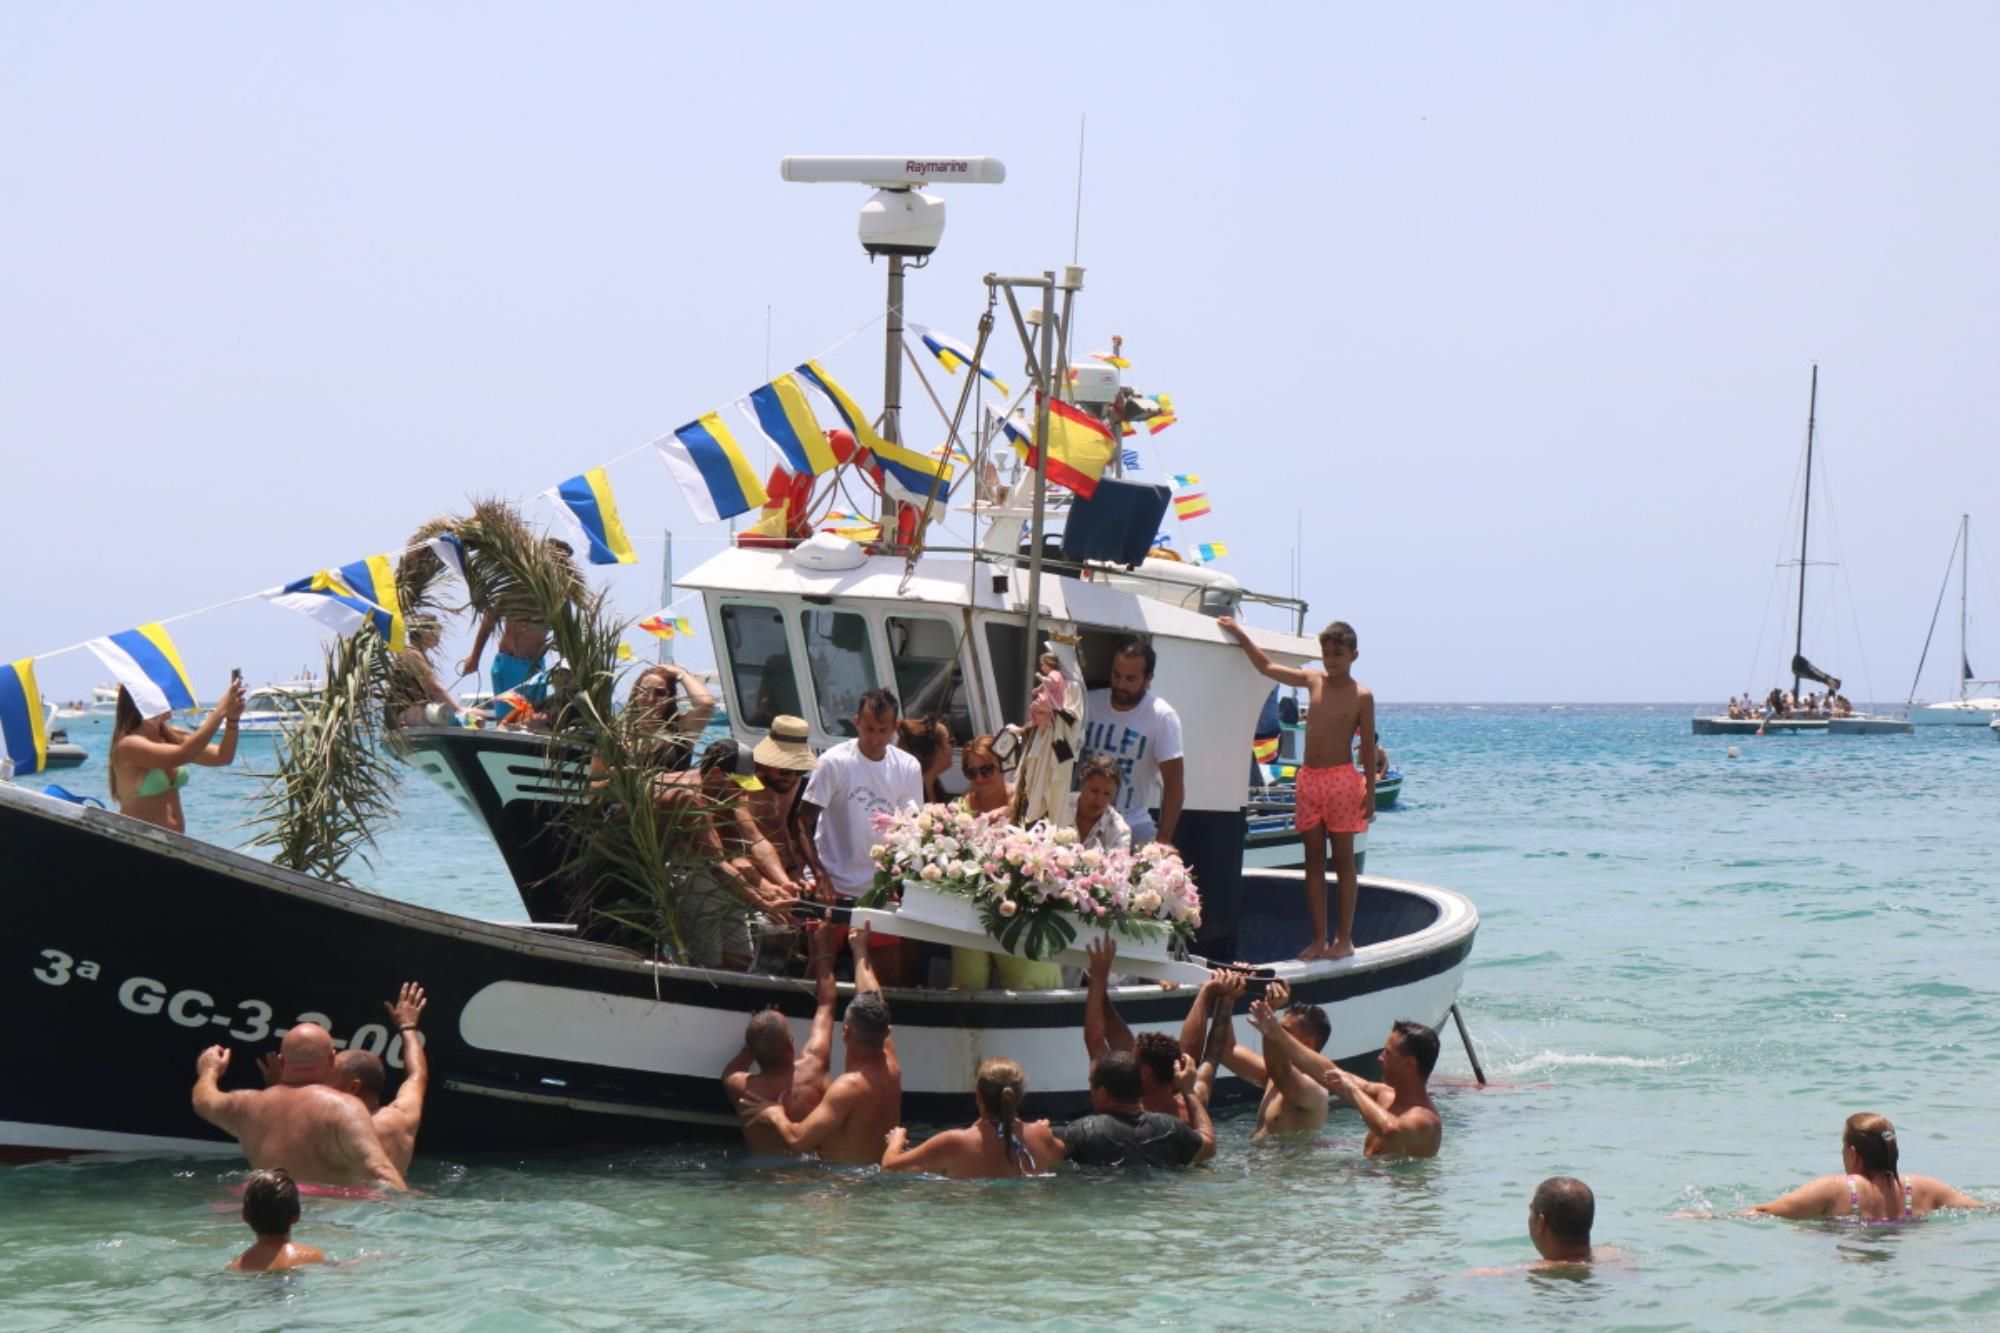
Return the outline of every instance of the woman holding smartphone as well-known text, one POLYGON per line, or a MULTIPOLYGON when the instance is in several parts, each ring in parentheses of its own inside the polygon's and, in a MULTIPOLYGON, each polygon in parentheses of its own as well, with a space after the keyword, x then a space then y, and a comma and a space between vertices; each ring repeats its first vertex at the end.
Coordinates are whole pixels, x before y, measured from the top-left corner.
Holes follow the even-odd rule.
POLYGON ((238 722, 244 707, 244 689, 239 672, 234 672, 223 697, 191 735, 172 725, 170 710, 145 719, 127 688, 119 688, 109 760, 109 791, 122 813, 180 834, 186 832, 180 792, 188 780, 187 765, 222 767, 233 761, 238 741, 238 722), (210 744, 218 727, 224 731, 221 742, 210 744))

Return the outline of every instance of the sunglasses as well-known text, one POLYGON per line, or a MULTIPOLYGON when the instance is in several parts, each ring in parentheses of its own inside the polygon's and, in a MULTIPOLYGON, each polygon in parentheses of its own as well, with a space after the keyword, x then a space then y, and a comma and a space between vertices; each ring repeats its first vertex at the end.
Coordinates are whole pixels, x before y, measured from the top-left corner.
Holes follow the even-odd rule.
POLYGON ((968 767, 964 769, 965 775, 970 778, 981 778, 994 776, 999 771, 996 765, 982 765, 975 767, 968 767))

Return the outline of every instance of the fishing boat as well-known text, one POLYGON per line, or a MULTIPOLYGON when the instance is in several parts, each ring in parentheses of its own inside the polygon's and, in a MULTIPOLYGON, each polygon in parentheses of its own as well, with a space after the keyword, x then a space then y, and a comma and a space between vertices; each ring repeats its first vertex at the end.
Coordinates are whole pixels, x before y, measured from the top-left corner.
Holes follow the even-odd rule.
POLYGON ((1981 726, 2000 722, 2000 693, 1974 693, 1981 689, 2000 689, 2000 680, 1976 678, 1967 649, 1969 545, 1969 515, 1963 515, 1946 573, 1911 689, 1908 716, 1912 724, 1924 726, 1981 726), (1960 575, 1960 603, 1958 653, 1958 697, 1931 703, 1918 703, 1915 690, 1920 681, 1954 563, 1960 575))
MULTIPOLYGON (((554 768, 583 761, 561 741, 504 731, 439 726, 404 733, 416 763, 491 831, 521 894, 527 922, 473 920, 307 875, 111 813, 0 783, 0 838, 22 883, 88 885, 74 892, 14 894, 0 908, 18 960, 1 981, 0 1064, 33 1075, 0 1082, 0 1155, 19 1157, 83 1151, 230 1153, 235 1148, 189 1110, 195 1054, 216 1041, 236 1051, 226 1086, 254 1086, 253 1058, 297 1022, 322 1022, 343 1047, 372 1050, 400 1069, 402 1037, 382 1021, 382 1003, 404 979, 420 979, 431 996, 422 1034, 433 1072, 423 1137, 425 1151, 511 1150, 736 1134, 718 1079, 753 1012, 775 1005, 802 1036, 813 1007, 811 984, 792 970, 721 972, 591 938, 587 884, 568 883, 545 830, 554 768)), ((1438 1028, 1452 1015, 1479 923, 1473 902, 1453 890, 1370 876, 1361 879, 1352 958, 1297 962, 1309 934, 1300 873, 1246 866, 1247 755, 1264 686, 1244 655, 1214 624, 1250 595, 1181 605, 1108 578, 1114 561, 1055 558, 1041 539, 1047 458, 1035 469, 1032 513, 993 520, 973 548, 851 548, 829 566, 826 543, 734 543, 678 582, 700 596, 733 735, 751 742, 782 712, 805 718, 816 749, 846 738, 858 695, 877 684, 896 689, 903 702, 993 732, 1026 714, 1032 644, 1066 642, 1088 684, 1102 684, 1119 641, 1144 633, 1159 653, 1155 688, 1183 702, 1187 796, 1174 841, 1201 885, 1201 923, 1177 975, 1198 976, 1207 959, 1246 960, 1330 1014, 1329 1055, 1366 1074, 1392 1021, 1409 1017, 1438 1028)), ((975 1065, 988 1056, 1012 1057, 1033 1073, 1029 1114, 1063 1116, 1088 1105, 1082 990, 1013 991, 891 987, 906 1121, 945 1124, 966 1114, 975 1065)), ((1196 992, 1135 983, 1114 988, 1113 1000, 1132 1030, 1177 1033, 1196 992)), ((1026 288, 1067 328, 1082 269, 1030 279, 986 278, 1010 303, 1026 288)), ((884 428, 895 429, 903 253, 891 249, 890 347, 884 428)), ((1250 632, 1273 659, 1295 665, 1317 656, 1314 640, 1259 628, 1250 632)), ((1040 383, 1060 386, 1065 365, 1045 313, 1034 370, 1040 383)), ((1215 1086, 1218 1106, 1253 1102, 1259 1091, 1228 1075, 1215 1086)))
MULTIPOLYGON (((1761 710, 1745 716, 1699 715, 1692 719, 1692 734, 1741 736, 1783 734, 1875 735, 1908 734, 1913 728, 1907 720, 1832 709, 1808 711, 1793 709, 1780 703, 1781 691, 1773 689, 1761 710)), ((1825 686, 1829 705, 1839 693, 1842 681, 1813 665, 1803 652, 1812 486, 1814 439, 1816 426, 1817 364, 1812 369, 1806 440, 1799 554, 1796 564, 1798 572, 1794 645, 1790 663, 1792 689, 1781 697, 1798 700, 1801 683, 1809 679, 1825 686)))

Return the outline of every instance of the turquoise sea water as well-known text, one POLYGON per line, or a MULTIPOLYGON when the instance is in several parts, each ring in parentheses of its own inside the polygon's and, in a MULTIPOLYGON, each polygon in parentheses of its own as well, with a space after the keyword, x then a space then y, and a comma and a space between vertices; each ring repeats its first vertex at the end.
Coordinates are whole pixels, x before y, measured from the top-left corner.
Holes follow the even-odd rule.
MULTIPOLYGON (((1483 917, 1462 1003, 1495 1088, 1470 1090, 1465 1055, 1446 1033, 1443 1154, 1431 1163, 1367 1164, 1351 1115, 1310 1146, 1252 1147, 1244 1119, 1225 1121, 1217 1162, 1184 1175, 966 1185, 799 1167, 758 1168, 719 1148, 418 1162, 411 1178, 423 1196, 383 1203, 311 1203, 298 1234, 353 1266, 256 1279, 218 1272, 247 1238, 226 1193, 234 1171, 213 1161, 87 1161, 0 1170, 0 1326, 414 1324, 440 1328, 671 1327, 991 1327, 1328 1326, 1758 1328, 1781 1322, 2000 1326, 2000 1215, 1943 1215, 1916 1228, 1856 1228, 1678 1215, 1732 1211, 1837 1167, 1840 1123, 1853 1110, 1879 1110, 1897 1121, 1905 1168, 2000 1200, 2000 979, 2000 745, 1983 729, 1941 729, 1902 738, 1694 738, 1685 706, 1564 707, 1384 707, 1382 737, 1408 778, 1400 806, 1376 822, 1369 869, 1464 890, 1483 917), (1528 1262, 1526 1200, 1548 1174, 1581 1175, 1598 1193, 1597 1240, 1629 1249, 1633 1265, 1581 1278, 1469 1276, 1468 1269, 1528 1262)), ((417 780, 370 879, 380 890, 478 916, 515 918, 519 907, 490 844, 446 798, 417 780)), ((197 833, 234 840, 249 779, 201 771, 186 794, 197 833)), ((101 759, 56 781, 101 794, 101 759)))

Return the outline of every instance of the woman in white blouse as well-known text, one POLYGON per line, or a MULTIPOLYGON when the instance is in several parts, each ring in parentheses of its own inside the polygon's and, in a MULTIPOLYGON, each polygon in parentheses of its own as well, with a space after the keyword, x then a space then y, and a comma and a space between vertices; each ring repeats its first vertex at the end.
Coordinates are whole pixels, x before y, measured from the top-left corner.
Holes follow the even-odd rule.
POLYGON ((1117 762, 1108 755, 1094 753, 1085 756, 1078 765, 1079 786, 1068 799, 1068 820, 1077 830, 1079 847, 1107 850, 1131 850, 1131 829, 1114 805, 1122 778, 1117 762))

